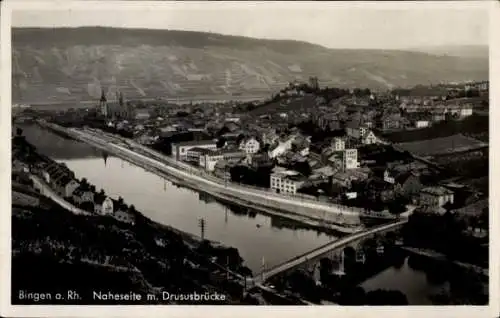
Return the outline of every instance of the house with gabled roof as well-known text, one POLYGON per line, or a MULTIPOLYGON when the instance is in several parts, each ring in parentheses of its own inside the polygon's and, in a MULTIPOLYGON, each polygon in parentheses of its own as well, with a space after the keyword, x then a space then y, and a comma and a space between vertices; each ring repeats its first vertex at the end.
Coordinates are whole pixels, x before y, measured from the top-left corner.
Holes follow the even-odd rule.
POLYGON ((94 199, 94 211, 96 214, 105 215, 112 215, 114 211, 114 205, 112 199, 104 194, 100 193, 96 193, 94 199))

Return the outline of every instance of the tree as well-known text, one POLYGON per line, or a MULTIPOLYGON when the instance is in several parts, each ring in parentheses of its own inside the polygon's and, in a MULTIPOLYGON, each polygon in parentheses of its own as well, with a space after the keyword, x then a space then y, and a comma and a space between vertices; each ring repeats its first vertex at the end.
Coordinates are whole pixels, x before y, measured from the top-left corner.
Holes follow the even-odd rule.
POLYGON ((489 211, 488 207, 484 207, 479 217, 479 223, 484 226, 482 227, 488 228, 489 220, 489 211))
POLYGON ((366 294, 363 288, 359 286, 355 286, 357 287, 349 287, 342 291, 338 300, 339 304, 342 305, 365 305, 366 303, 366 294))
POLYGON ((366 305, 408 305, 408 301, 405 294, 400 291, 392 290, 388 290, 376 289, 378 290, 371 291, 366 294, 366 305))
POLYGON ((226 126, 224 126, 215 134, 219 137, 225 134, 230 132, 229 128, 226 126))
POLYGON ((222 148, 226 143, 226 138, 222 137, 219 137, 216 144, 217 148, 222 148))
POLYGON ((376 212, 383 212, 385 207, 383 202, 379 199, 378 199, 374 202, 373 202, 369 208, 372 210, 376 212))
POLYGON ((406 206, 401 202, 397 200, 394 200, 388 205, 388 209, 391 214, 398 215, 407 211, 406 206))

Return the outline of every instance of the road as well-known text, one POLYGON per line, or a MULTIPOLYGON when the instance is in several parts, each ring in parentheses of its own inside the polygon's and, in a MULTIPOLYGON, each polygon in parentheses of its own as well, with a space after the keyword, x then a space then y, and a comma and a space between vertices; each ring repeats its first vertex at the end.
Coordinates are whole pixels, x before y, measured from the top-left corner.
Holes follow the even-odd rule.
POLYGON ((30 174, 30 178, 33 182, 35 186, 40 188, 43 195, 50 198, 54 201, 59 205, 67 210, 68 210, 75 214, 82 215, 94 215, 89 212, 76 207, 64 199, 60 196, 43 181, 38 177, 34 175, 30 174))
MULTIPOLYGON (((209 186, 217 188, 226 188, 227 184, 222 181, 208 180, 207 176, 201 177, 193 174, 193 172, 198 172, 196 168, 180 162, 172 158, 156 152, 130 140, 126 140, 127 143, 156 158, 154 160, 142 154, 124 147, 115 144, 111 144, 112 147, 119 148, 124 151, 129 152, 133 155, 138 155, 149 162, 157 164, 160 163, 158 158, 178 167, 179 169, 165 165, 161 166, 172 172, 179 172, 184 178, 194 179, 194 181, 208 183, 209 186)), ((230 186, 234 192, 244 195, 250 196, 255 195, 262 199, 269 200, 275 200, 281 203, 291 203, 314 209, 326 210, 331 213, 341 213, 347 215, 358 216, 359 212, 354 212, 349 210, 345 207, 326 203, 322 204, 309 199, 286 197, 285 195, 281 195, 260 189, 252 189, 249 187, 245 187, 230 183, 230 186)), ((93 137, 98 138, 95 134, 93 137)))
POLYGON ((407 218, 391 223, 378 226, 374 228, 350 235, 324 245, 320 247, 273 267, 254 277, 255 284, 262 284, 262 277, 266 279, 300 265, 312 259, 314 259, 332 250, 341 248, 355 241, 359 240, 377 233, 396 228, 408 222, 407 218))
MULTIPOLYGON (((146 163, 159 170, 198 185, 198 186, 229 195, 238 196, 245 198, 249 200, 258 201, 271 208, 293 209, 290 212, 313 218, 322 218, 327 220, 338 217, 342 218, 351 217, 359 219, 359 212, 355 211, 351 211, 344 207, 297 199, 284 196, 276 196, 266 191, 249 189, 239 186, 228 186, 222 182, 218 182, 201 175, 193 168, 189 171, 174 167, 168 165, 143 154, 131 150, 125 144, 118 145, 102 139, 102 135, 98 137, 72 128, 70 132, 74 137, 97 147, 102 148, 115 153, 119 153, 123 156, 132 158, 146 163)), ((353 227, 353 232, 361 230, 361 228, 353 227)))

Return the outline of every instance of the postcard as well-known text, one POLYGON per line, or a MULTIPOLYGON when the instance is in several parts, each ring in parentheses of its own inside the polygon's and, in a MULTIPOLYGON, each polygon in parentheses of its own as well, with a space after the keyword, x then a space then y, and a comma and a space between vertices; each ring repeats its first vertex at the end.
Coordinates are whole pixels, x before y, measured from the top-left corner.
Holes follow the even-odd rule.
POLYGON ((2 153, 2 249, 2 314, 9 317, 178 316, 318 316, 365 317, 369 315, 464 317, 494 317, 499 315, 498 228, 495 212, 494 163, 490 158, 495 136, 494 104, 500 81, 495 79, 500 47, 494 43, 499 36, 499 4, 491 1, 430 2, 283 2, 9 1, 2 3, 2 153))

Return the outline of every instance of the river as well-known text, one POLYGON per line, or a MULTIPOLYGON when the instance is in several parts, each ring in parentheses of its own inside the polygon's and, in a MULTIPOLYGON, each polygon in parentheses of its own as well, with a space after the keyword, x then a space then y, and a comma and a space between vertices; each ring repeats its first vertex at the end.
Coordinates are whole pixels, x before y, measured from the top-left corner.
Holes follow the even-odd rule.
MULTIPOLYGON (((200 235, 199 221, 202 217, 205 221, 205 238, 223 243, 228 246, 237 248, 246 265, 255 273, 260 272, 264 260, 266 267, 275 265, 288 259, 336 239, 334 235, 311 229, 304 228, 295 222, 245 209, 231 208, 214 200, 208 196, 185 188, 179 187, 156 175, 121 159, 111 156, 104 156, 102 152, 82 143, 67 139, 34 125, 23 125, 23 133, 29 142, 35 145, 39 151, 68 166, 80 178, 84 177, 99 190, 104 189, 107 194, 114 198, 122 196, 127 204, 132 204, 147 217, 159 223, 168 225, 189 233, 200 235)), ((424 269, 411 267, 406 261, 400 268, 392 267, 364 282, 361 286, 367 291, 380 288, 399 290, 406 294, 411 305, 431 304, 428 295, 438 290, 449 289, 447 282, 434 283, 424 269)))

